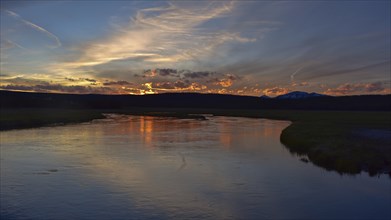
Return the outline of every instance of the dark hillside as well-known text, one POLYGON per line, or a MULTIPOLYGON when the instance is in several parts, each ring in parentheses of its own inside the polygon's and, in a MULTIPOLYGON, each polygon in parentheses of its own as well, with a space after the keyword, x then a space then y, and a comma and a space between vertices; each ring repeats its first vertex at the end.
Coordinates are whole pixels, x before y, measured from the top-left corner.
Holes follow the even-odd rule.
POLYGON ((391 111, 391 95, 375 95, 345 96, 335 97, 329 96, 315 97, 304 99, 263 99, 258 97, 214 94, 184 93, 171 93, 139 96, 135 95, 106 95, 90 94, 86 95, 66 94, 40 93, 12 92, 10 91, 0 91, 0 104, 1 108, 53 108, 76 109, 124 109, 134 107, 169 108, 197 108, 230 109, 284 109, 307 110, 333 110, 366 111, 391 111))

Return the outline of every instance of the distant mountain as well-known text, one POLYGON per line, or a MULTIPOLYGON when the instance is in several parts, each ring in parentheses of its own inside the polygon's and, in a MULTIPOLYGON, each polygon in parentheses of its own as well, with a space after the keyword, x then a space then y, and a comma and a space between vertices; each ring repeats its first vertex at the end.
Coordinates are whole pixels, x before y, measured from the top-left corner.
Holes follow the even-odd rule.
POLYGON ((276 99, 303 99, 316 97, 327 96, 327 95, 320 94, 312 92, 313 93, 309 93, 300 91, 296 91, 281 95, 278 96, 274 98, 276 99))
POLYGON ((272 98, 266 95, 263 95, 259 97, 262 99, 270 99, 272 98))
POLYGON ((293 98, 274 98, 246 96, 215 94, 183 93, 170 93, 147 95, 109 95, 87 94, 83 95, 73 94, 38 93, 16 92, 0 90, 0 118, 2 109, 10 108, 14 109, 21 108, 51 108, 74 109, 106 109, 110 110, 115 109, 153 109, 157 112, 170 108, 200 109, 198 111, 204 111, 204 109, 221 109, 225 111, 232 109, 250 109, 254 110, 267 109, 315 110, 331 110, 376 111, 391 111, 391 95, 370 95, 348 96, 326 96, 314 93, 307 93, 297 92, 285 94, 281 97, 295 97, 293 98), (310 98, 301 98, 303 97, 312 97, 310 98))

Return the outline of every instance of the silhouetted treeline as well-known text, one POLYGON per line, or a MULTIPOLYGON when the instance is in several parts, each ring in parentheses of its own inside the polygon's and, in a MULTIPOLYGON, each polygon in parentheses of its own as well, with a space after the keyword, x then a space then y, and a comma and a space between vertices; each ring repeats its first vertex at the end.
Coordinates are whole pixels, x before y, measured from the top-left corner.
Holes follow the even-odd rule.
POLYGON ((0 91, 0 104, 1 108, 50 108, 81 109, 85 108, 92 109, 122 109, 134 107, 163 108, 203 108, 226 109, 285 109, 308 110, 342 110, 365 111, 391 111, 391 95, 375 95, 345 96, 333 97, 331 96, 289 100, 269 99, 262 99, 258 97, 215 94, 183 93, 172 93, 138 96, 140 95, 107 95, 89 94, 85 95, 67 94, 39 93, 0 91))

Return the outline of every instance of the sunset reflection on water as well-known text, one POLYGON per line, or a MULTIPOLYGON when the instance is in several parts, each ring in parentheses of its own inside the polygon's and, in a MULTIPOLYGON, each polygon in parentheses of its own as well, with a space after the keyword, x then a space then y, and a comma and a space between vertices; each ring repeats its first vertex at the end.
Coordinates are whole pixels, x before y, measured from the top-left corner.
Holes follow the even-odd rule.
MULTIPOLYGON (((391 199, 382 193, 387 187, 387 179, 375 179, 362 176, 355 179, 340 177, 334 173, 326 173, 318 168, 301 162, 279 143, 279 134, 290 122, 258 119, 218 117, 210 117, 206 120, 180 119, 160 117, 112 115, 106 119, 75 125, 1 132, 1 215, 11 218, 54 219, 80 218, 89 219, 121 219, 126 218, 159 219, 181 219, 202 218, 211 219, 315 217, 320 209, 314 206, 327 202, 329 211, 325 216, 333 217, 340 216, 339 205, 331 201, 343 201, 343 206, 358 207, 367 203, 358 204, 360 195, 371 194, 369 201, 377 206, 361 214, 382 215, 391 199), (301 199, 300 202, 291 203, 299 194, 301 199), (376 186, 374 191, 368 192, 367 186, 376 186), (285 212, 276 212, 282 208, 285 212)), ((356 216, 349 212, 344 216, 356 216)))

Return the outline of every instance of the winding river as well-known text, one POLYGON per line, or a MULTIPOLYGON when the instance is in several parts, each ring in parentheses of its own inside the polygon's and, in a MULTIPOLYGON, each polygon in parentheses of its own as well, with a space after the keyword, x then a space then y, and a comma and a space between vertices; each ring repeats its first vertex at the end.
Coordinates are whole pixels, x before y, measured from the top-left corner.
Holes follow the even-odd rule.
POLYGON ((110 115, 109 119, 97 120, 89 123, 0 132, 1 174, 1 219, 271 219, 391 219, 391 181, 388 176, 370 177, 366 174, 352 176, 340 175, 301 161, 300 157, 291 154, 279 141, 280 132, 291 122, 259 119, 207 116, 207 120, 181 119, 141 116, 110 115))

